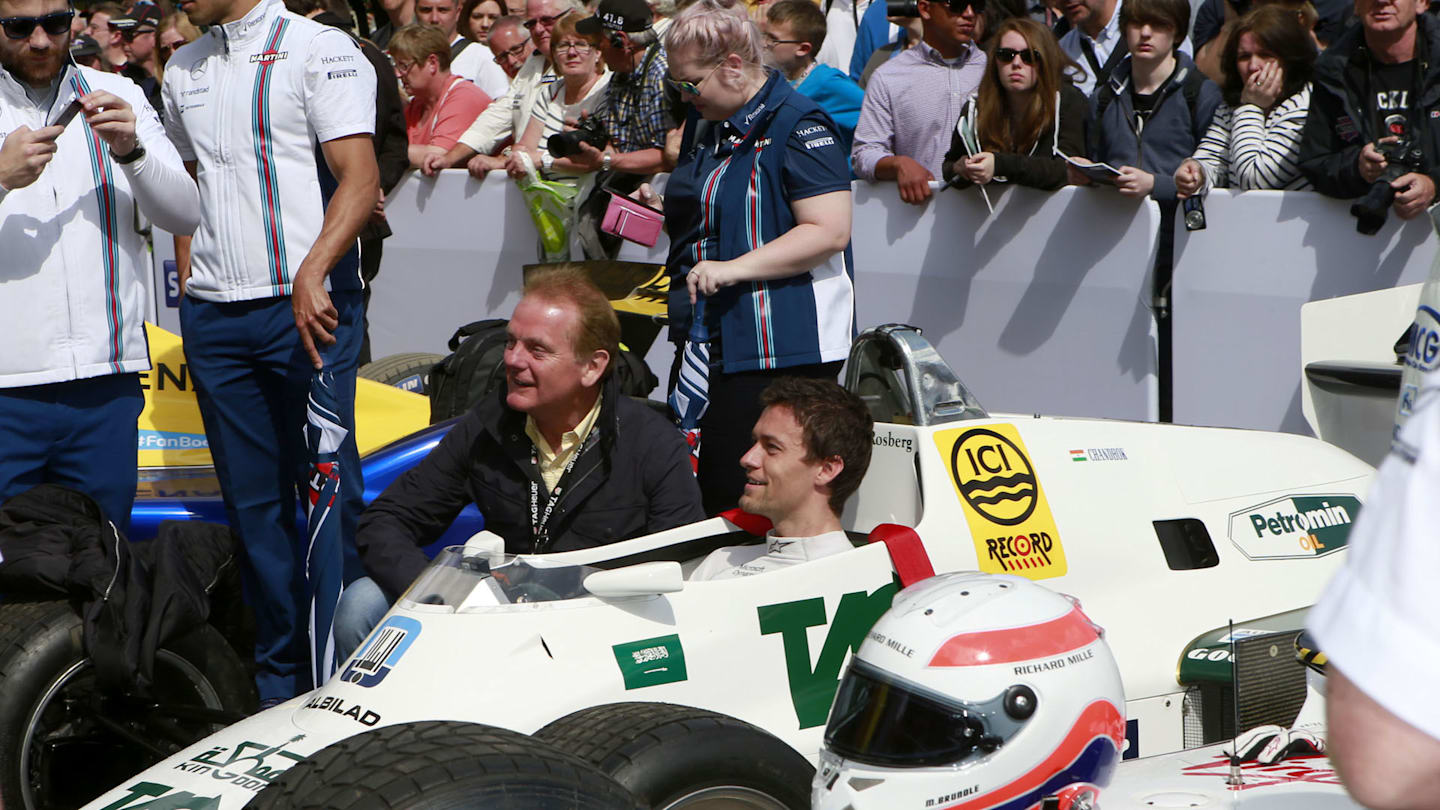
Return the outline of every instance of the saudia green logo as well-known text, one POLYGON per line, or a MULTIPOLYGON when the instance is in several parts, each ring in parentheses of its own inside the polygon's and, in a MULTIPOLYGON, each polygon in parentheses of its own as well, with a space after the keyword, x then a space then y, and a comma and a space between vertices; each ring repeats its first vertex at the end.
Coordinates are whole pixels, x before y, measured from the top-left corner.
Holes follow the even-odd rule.
POLYGON ((678 635, 671 635, 614 645, 612 650, 623 677, 626 690, 684 681, 688 678, 683 649, 678 635))
POLYGON ((827 614, 823 597, 757 607, 761 635, 781 634, 792 701, 800 729, 824 725, 839 684, 840 671, 848 651, 857 651, 870 629, 891 604, 898 586, 893 582, 869 594, 862 591, 844 594, 840 599, 816 663, 812 669, 808 628, 827 624, 827 614))

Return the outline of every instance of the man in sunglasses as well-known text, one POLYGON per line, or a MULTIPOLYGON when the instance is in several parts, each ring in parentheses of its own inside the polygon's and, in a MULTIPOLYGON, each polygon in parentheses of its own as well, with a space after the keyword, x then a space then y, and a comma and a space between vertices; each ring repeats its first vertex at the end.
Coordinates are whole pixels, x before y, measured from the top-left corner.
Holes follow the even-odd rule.
POLYGON ((126 61, 117 71, 140 86, 153 107, 163 115, 159 76, 161 71, 156 40, 161 15, 157 6, 146 4, 138 5, 126 16, 112 19, 110 24, 119 29, 126 61))
MULTIPOLYGON (((550 60, 551 34, 556 22, 567 14, 580 13, 577 0, 527 0, 524 25, 533 43, 533 51, 516 72, 511 81, 509 91, 493 101, 460 138, 458 143, 444 154, 427 156, 421 169, 428 177, 445 168, 466 167, 473 176, 481 179, 490 171, 505 169, 506 157, 495 154, 503 144, 523 132, 530 119, 539 91, 558 79, 550 60)), ((495 35, 492 28, 492 43, 495 35)))
POLYGON ((852 158, 855 175, 872 182, 896 180, 900 198, 909 204, 923 204, 933 195, 929 183, 941 175, 944 154, 949 146, 951 132, 966 99, 976 92, 985 69, 985 54, 975 45, 976 26, 984 10, 984 0, 952 0, 948 4, 929 0, 917 0, 923 28, 922 41, 879 67, 869 81, 855 134, 852 158))
POLYGON ((163 85, 167 132, 199 183, 201 220, 193 245, 180 244, 181 319, 186 355, 230 524, 245 545, 244 585, 256 618, 256 683, 263 706, 300 694, 325 676, 333 662, 320 652, 311 657, 307 616, 315 623, 313 642, 320 647, 328 635, 327 609, 338 600, 338 572, 345 561, 356 561, 352 540, 363 494, 353 417, 356 367, 363 333, 363 286, 358 236, 380 199, 377 162, 372 143, 377 107, 377 75, 348 33, 287 11, 280 0, 180 0, 181 10, 209 32, 171 56, 163 85), (297 492, 326 497, 339 530, 323 556, 312 556, 296 526, 297 492))
POLYGON ((197 190, 140 89, 124 77, 75 66, 70 59, 72 11, 65 0, 0 0, 0 195, 5 257, 0 266, 0 337, 6 348, 0 355, 0 501, 41 483, 60 483, 90 495, 121 530, 127 526, 137 482, 137 418, 144 404, 139 373, 150 368, 144 325, 149 248, 134 226, 136 208, 155 224, 174 233, 191 233, 199 222, 197 190))

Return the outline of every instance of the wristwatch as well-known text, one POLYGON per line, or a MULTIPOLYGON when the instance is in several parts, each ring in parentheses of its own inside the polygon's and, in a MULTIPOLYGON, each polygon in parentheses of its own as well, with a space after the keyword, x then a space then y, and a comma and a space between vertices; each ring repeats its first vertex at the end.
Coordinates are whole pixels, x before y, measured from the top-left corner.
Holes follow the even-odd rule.
POLYGON ((135 149, 124 155, 115 155, 113 151, 109 155, 117 164, 124 165, 130 164, 145 156, 146 151, 141 143, 137 139, 135 149))
POLYGON ((602 171, 610 171, 612 167, 613 157, 613 153, 607 151, 603 154, 601 167, 602 171))
POLYGON ((542 171, 550 171, 552 168, 556 157, 547 150, 540 152, 541 164, 542 171))

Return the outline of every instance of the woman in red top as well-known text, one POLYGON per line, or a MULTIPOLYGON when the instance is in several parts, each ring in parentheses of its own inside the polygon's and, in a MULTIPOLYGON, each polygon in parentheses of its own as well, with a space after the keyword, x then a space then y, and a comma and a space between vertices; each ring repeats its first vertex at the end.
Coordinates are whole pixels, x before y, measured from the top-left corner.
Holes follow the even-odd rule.
POLYGON ((471 81, 450 72, 450 48, 443 33, 432 27, 415 24, 398 29, 390 40, 388 51, 404 90, 411 98, 405 109, 411 168, 420 168, 427 154, 448 152, 491 101, 490 97, 471 81))

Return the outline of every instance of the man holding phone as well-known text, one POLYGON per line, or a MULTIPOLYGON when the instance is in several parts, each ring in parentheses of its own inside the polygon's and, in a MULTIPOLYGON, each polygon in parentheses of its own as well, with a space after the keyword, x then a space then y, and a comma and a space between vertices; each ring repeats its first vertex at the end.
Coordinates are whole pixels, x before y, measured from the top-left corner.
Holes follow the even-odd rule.
POLYGON ((119 528, 127 527, 137 481, 137 418, 144 402, 138 373, 150 367, 144 330, 145 290, 140 277, 150 271, 146 239, 134 229, 135 208, 163 229, 188 234, 198 225, 198 193, 141 89, 125 78, 73 65, 69 53, 73 10, 65 0, 0 0, 0 238, 7 255, 0 267, 0 329, 6 350, 0 353, 0 501, 41 483, 60 483, 89 494, 119 528))

